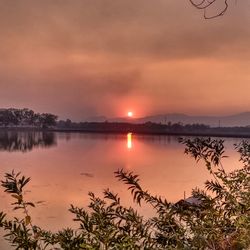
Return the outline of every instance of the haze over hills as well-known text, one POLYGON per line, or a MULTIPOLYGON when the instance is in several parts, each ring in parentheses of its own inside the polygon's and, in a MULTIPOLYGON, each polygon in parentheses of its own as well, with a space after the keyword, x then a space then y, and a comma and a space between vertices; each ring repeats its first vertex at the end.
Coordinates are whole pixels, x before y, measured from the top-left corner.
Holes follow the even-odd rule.
POLYGON ((183 114, 177 113, 169 114, 165 114, 149 116, 138 118, 129 118, 125 117, 117 118, 107 118, 104 116, 99 117, 100 119, 90 119, 87 121, 97 121, 102 122, 106 121, 113 122, 120 122, 141 123, 152 122, 157 123, 168 124, 169 122, 174 123, 190 124, 203 124, 208 125, 212 127, 225 127, 246 126, 250 126, 250 112, 245 112, 226 116, 194 116, 183 114))

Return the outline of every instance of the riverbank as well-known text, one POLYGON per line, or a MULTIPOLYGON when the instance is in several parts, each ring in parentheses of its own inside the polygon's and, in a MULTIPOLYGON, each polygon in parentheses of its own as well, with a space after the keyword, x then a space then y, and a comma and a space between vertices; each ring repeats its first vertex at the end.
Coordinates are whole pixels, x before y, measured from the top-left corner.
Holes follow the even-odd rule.
POLYGON ((130 130, 126 131, 122 131, 104 130, 93 130, 73 129, 50 129, 48 130, 42 130, 45 131, 61 132, 66 133, 99 133, 118 134, 125 134, 130 133, 146 135, 157 135, 176 136, 183 136, 202 137, 220 137, 239 138, 250 138, 250 133, 212 133, 192 132, 174 132, 154 131, 134 131, 130 130))
POLYGON ((74 133, 92 133, 125 134, 129 133, 150 135, 183 136, 206 137, 220 137, 243 138, 250 138, 250 127, 222 127, 212 128, 205 125, 193 124, 195 125, 187 125, 175 124, 169 125, 153 123, 138 124, 126 123, 110 123, 106 122, 102 123, 94 122, 87 122, 83 123, 75 123, 68 127, 52 127, 48 128, 30 127, 13 127, 15 126, 7 127, 0 127, 0 131, 8 131, 43 132, 51 132, 74 133))

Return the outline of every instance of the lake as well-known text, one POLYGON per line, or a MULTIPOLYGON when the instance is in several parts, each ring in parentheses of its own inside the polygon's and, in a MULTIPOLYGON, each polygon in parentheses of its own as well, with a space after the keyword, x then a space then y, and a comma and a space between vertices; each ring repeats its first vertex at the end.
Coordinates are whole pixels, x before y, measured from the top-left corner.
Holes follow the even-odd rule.
MULTIPOLYGON (((184 154, 184 146, 178 142, 178 138, 173 136, 159 136, 128 134, 129 135, 113 134, 56 133, 4 131, 0 133, 0 176, 2 180, 5 173, 14 170, 32 178, 26 189, 25 198, 35 203, 36 209, 29 209, 33 219, 33 223, 50 230, 57 230, 67 226, 77 227, 72 221, 72 216, 68 211, 70 204, 85 207, 89 204, 88 192, 91 191, 102 197, 102 191, 107 188, 119 193, 123 204, 128 205, 132 204, 131 196, 126 186, 118 181, 114 176, 114 171, 121 168, 139 174, 141 181, 141 186, 148 190, 153 194, 164 196, 170 201, 177 201, 183 198, 185 191, 186 197, 190 196, 193 187, 202 187, 205 180, 210 177, 202 163, 197 164, 190 156, 184 154)), ((239 167, 238 155, 234 150, 234 143, 238 143, 242 139, 225 138, 226 155, 230 156, 222 161, 226 170, 229 171, 239 167)), ((12 210, 10 204, 12 199, 0 189, 0 209, 10 214, 16 214, 12 210)), ((151 215, 152 211, 146 206, 142 208, 136 207, 146 216, 151 215)))

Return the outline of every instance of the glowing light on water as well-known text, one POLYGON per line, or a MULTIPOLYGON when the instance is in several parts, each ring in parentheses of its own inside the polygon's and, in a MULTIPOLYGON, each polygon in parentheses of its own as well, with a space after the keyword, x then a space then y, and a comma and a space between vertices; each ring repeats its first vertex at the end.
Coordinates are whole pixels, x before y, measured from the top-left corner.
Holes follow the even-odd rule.
POLYGON ((132 133, 128 133, 127 136, 127 148, 130 149, 132 148, 132 133))

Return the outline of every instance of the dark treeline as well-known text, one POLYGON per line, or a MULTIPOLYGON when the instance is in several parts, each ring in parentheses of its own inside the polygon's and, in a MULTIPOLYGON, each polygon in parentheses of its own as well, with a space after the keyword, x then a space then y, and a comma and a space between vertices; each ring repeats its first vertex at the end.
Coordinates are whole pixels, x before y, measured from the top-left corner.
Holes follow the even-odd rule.
POLYGON ((201 131, 210 130, 209 126, 203 125, 204 124, 182 125, 181 123, 177 123, 173 124, 169 122, 167 125, 163 124, 148 122, 142 124, 138 124, 121 122, 80 122, 78 123, 70 121, 69 119, 65 121, 60 120, 57 124, 57 129, 61 129, 85 130, 91 132, 103 132, 101 131, 108 132, 139 132, 143 133, 152 132, 169 132, 174 131, 178 132, 187 131, 201 131))
POLYGON ((208 125, 200 124, 192 124, 172 123, 170 122, 163 124, 148 122, 141 124, 137 124, 121 122, 73 122, 68 119, 65 121, 61 120, 57 122, 57 116, 49 113, 36 113, 29 109, 15 109, 12 108, 8 109, 0 109, 0 128, 24 128, 47 129, 55 131, 70 131, 89 132, 112 133, 126 133, 130 132, 134 133, 153 134, 185 135, 193 135, 224 136, 243 136, 241 137, 250 136, 250 126, 244 127, 209 127, 208 125))
POLYGON ((41 113, 36 113, 32 110, 28 109, 18 109, 10 108, 8 109, 0 109, 0 127, 23 127, 44 128, 48 128, 52 127, 56 125, 57 116, 49 113, 45 113, 39 114, 41 113))
POLYGON ((130 132, 135 133, 153 134, 188 135, 196 135, 227 136, 250 136, 250 127, 211 127, 207 125, 201 124, 189 124, 185 125, 181 123, 173 123, 161 124, 149 122, 142 124, 123 123, 113 122, 83 122, 77 123, 68 120, 64 121, 59 121, 57 124, 57 130, 68 130, 89 132, 126 133, 130 132))

